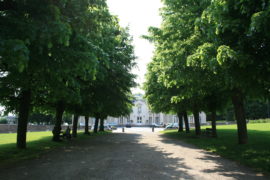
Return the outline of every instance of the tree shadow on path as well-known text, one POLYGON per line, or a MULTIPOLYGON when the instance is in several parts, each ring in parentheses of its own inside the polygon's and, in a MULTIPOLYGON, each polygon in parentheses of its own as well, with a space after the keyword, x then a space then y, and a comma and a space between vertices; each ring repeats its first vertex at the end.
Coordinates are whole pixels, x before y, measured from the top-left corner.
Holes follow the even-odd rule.
POLYGON ((223 158, 218 155, 214 154, 214 153, 203 150, 193 145, 184 142, 168 135, 164 134, 160 134, 161 140, 162 143, 169 144, 180 147, 187 148, 191 150, 194 150, 200 153, 200 157, 196 157, 195 159, 203 161, 205 163, 205 167, 204 169, 200 171, 209 174, 213 173, 221 175, 229 178, 238 179, 243 179, 247 180, 248 179, 252 180, 259 179, 269 179, 266 174, 264 177, 262 174, 254 172, 254 171, 237 163, 223 158), (207 163, 215 164, 215 166, 207 166, 207 163))
POLYGON ((181 158, 170 158, 170 153, 166 153, 155 147, 151 147, 147 144, 141 143, 140 141, 143 137, 139 134, 113 133, 115 134, 104 136, 99 136, 82 141, 77 141, 69 147, 61 148, 44 155, 38 159, 26 161, 18 164, 14 167, 0 170, 0 180, 13 179, 47 179, 67 179, 117 179, 153 179, 157 180, 176 179, 196 179, 187 174, 188 167, 185 166, 181 158))

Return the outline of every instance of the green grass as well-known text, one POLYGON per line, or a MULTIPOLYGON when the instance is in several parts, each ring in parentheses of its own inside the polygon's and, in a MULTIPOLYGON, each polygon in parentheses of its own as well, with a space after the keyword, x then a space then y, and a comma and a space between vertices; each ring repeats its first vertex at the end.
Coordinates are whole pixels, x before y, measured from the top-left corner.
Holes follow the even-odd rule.
MULTIPOLYGON (((248 129, 249 143, 245 145, 237 145, 237 130, 236 125, 222 125, 217 127, 218 138, 201 137, 199 138, 195 137, 194 130, 189 134, 183 133, 179 133, 178 134, 176 130, 172 130, 161 132, 165 135, 171 138, 179 139, 203 149, 214 152, 224 157, 238 162, 253 168, 258 171, 263 172, 270 173, 270 123, 261 123, 257 124, 248 124, 248 129)), ((202 127, 204 130, 207 126, 202 127)))
POLYGON ((270 119, 259 119, 257 120, 249 120, 249 123, 270 123, 270 119))
POLYGON ((16 133, 4 134, 0 134, 0 166, 5 165, 11 164, 22 160, 30 159, 39 157, 41 154, 45 153, 62 146, 67 146, 69 145, 76 140, 82 140, 90 138, 92 136, 102 135, 104 134, 108 134, 108 132, 106 132, 95 134, 91 134, 91 136, 88 135, 84 135, 83 132, 78 132, 78 136, 77 138, 70 141, 65 140, 61 142, 54 142, 50 139, 52 139, 52 133, 48 131, 49 132, 31 132, 27 133, 27 148, 22 150, 17 149, 16 146, 16 133))

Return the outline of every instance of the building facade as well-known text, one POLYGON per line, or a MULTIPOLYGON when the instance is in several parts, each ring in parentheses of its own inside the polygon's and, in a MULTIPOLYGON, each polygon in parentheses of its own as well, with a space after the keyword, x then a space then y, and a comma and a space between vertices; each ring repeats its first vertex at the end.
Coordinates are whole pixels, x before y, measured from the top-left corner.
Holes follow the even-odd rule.
MULTIPOLYGON (((124 126, 128 124, 135 126, 143 126, 160 125, 164 125, 174 123, 178 123, 178 119, 177 115, 172 114, 156 113, 151 112, 151 111, 148 107, 147 103, 141 94, 136 94, 135 96, 135 100, 133 103, 132 111, 130 115, 126 116, 116 117, 109 117, 105 120, 105 124, 119 126, 124 126)), ((199 118, 200 116, 200 120, 201 124, 206 124, 206 114, 203 112, 201 112, 199 118)), ((191 115, 188 118, 191 125, 191 127, 194 123, 194 117, 195 116, 191 115)), ((79 121, 80 125, 84 125, 84 117, 80 117, 79 121)), ((93 125, 94 123, 94 118, 89 119, 89 125, 93 125)))

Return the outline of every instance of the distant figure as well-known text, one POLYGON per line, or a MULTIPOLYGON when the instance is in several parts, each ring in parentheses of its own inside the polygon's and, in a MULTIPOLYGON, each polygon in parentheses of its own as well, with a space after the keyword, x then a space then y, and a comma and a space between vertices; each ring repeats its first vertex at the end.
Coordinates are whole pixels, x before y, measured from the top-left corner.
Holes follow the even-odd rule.
POLYGON ((71 139, 71 132, 70 134, 71 130, 69 126, 68 126, 64 134, 64 135, 67 139, 71 139))

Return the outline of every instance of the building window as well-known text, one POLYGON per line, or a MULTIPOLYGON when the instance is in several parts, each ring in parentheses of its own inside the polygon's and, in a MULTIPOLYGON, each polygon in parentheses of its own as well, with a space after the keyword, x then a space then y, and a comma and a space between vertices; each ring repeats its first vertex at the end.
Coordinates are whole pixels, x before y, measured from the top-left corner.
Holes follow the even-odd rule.
POLYGON ((142 111, 142 105, 140 104, 138 104, 138 113, 139 115, 142 111))
POLYGON ((123 117, 120 117, 119 120, 119 124, 123 124, 123 117))
POLYGON ((191 123, 194 123, 194 117, 192 115, 190 118, 191 123))
POLYGON ((152 117, 149 117, 149 123, 152 124, 152 117))
POLYGON ((138 116, 137 119, 137 123, 142 123, 142 117, 138 116))
POLYGON ((160 123, 160 118, 159 117, 155 117, 155 123, 158 124, 160 123))
POLYGON ((178 119, 175 115, 174 117, 174 123, 177 123, 178 121, 178 119))

